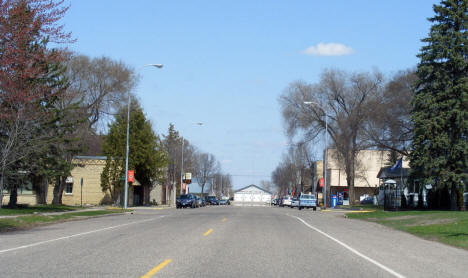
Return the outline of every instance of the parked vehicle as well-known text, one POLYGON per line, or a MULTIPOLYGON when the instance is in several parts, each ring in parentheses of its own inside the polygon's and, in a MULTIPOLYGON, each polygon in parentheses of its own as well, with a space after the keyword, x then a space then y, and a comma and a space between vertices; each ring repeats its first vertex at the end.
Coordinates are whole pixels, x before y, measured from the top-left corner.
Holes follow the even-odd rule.
MULTIPOLYGON (((361 204, 373 204, 374 202, 374 198, 371 196, 367 196, 361 200, 360 203, 361 204)), ((416 197, 416 205, 417 203, 417 195, 416 197)), ((413 198, 413 202, 414 204, 414 200, 413 198)))
POLYGON ((195 196, 197 203, 197 207, 203 207, 205 203, 204 202, 204 198, 199 197, 201 196, 196 195, 195 196))
POLYGON ((176 200, 176 208, 182 208, 189 207, 194 208, 198 207, 198 202, 195 195, 191 194, 183 194, 185 195, 180 195, 176 200))
POLYGON ((284 196, 282 199, 281 207, 288 206, 290 207, 291 205, 292 197, 290 196, 284 196))
POLYGON ((279 206, 281 201, 281 198, 276 198, 274 199, 273 200, 273 205, 275 206, 279 206))
POLYGON ((223 199, 219 200, 219 205, 230 205, 230 203, 229 199, 223 199))
POLYGON ((298 207, 299 207, 299 199, 295 197, 294 196, 291 200, 291 206, 290 206, 291 208, 298 207))
POLYGON ((199 197, 199 202, 201 207, 202 207, 206 206, 206 202, 204 197, 199 197))
POLYGON ((206 200, 206 204, 209 205, 219 205, 219 201, 217 200, 216 196, 208 196, 204 199, 206 200))
POLYGON ((314 212, 316 210, 318 203, 317 196, 314 194, 305 194, 301 193, 301 194, 299 197, 299 202, 298 209, 300 210, 303 208, 313 208, 314 212))

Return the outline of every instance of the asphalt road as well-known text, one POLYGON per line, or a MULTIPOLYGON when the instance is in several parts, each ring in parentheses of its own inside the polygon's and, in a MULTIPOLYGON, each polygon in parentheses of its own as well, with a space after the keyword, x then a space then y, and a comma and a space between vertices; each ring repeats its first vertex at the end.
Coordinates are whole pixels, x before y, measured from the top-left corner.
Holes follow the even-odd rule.
POLYGON ((175 210, 137 209, 134 214, 117 215, 63 223, 36 228, 32 230, 0 234, 0 277, 228 277, 468 277, 468 252, 463 250, 428 241, 372 223, 346 219, 339 213, 271 207, 234 207, 230 206, 175 210))

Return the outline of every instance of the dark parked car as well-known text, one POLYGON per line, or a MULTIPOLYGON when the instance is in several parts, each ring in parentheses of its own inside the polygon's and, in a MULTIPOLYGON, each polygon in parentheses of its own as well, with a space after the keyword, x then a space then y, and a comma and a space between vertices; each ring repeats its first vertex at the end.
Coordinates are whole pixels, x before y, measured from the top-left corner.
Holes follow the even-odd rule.
POLYGON ((198 202, 195 195, 191 194, 183 194, 185 195, 180 195, 176 200, 176 207, 178 208, 182 208, 189 207, 194 208, 198 207, 198 202))
POLYGON ((211 205, 219 205, 219 201, 217 200, 216 196, 207 196, 205 200, 206 200, 206 204, 211 205))
POLYGON ((361 199, 360 204, 373 204, 374 200, 375 199, 371 196, 369 196, 365 197, 362 201, 361 199))

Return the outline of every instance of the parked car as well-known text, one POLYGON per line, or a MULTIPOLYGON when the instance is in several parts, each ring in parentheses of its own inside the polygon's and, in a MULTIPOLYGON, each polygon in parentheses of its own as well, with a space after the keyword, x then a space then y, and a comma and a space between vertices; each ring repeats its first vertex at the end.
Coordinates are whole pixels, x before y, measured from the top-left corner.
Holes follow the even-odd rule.
POLYGON ((273 200, 272 204, 276 206, 279 206, 281 201, 281 199, 280 198, 277 198, 273 199, 273 200))
POLYGON ((206 204, 209 205, 219 205, 219 201, 217 200, 216 196, 208 196, 204 199, 206 200, 206 204))
POLYGON ((290 207, 291 205, 292 197, 290 196, 284 196, 282 199, 281 207, 288 206, 290 207))
POLYGON ((204 197, 199 197, 200 201, 200 206, 202 207, 206 206, 206 202, 204 197))
POLYGON ((298 207, 299 207, 299 199, 295 197, 294 196, 291 200, 291 204, 290 206, 291 208, 298 207))
POLYGON ((318 204, 317 200, 317 196, 314 194, 305 194, 301 193, 301 194, 299 197, 299 202, 298 209, 300 210, 303 208, 313 208, 314 212, 316 209, 318 204))
POLYGON ((360 203, 361 204, 373 204, 374 202, 374 198, 371 196, 367 196, 361 200, 360 203))
POLYGON ((205 203, 204 202, 204 198, 199 197, 201 196, 195 195, 195 197, 197 201, 197 207, 203 207, 205 203))
POLYGON ((198 207, 198 202, 195 196, 196 195, 190 194, 182 194, 184 195, 180 195, 176 200, 176 208, 182 208, 189 207, 194 208, 198 207))
POLYGON ((230 201, 227 199, 221 199, 220 201, 219 199, 219 204, 222 205, 230 205, 230 201))

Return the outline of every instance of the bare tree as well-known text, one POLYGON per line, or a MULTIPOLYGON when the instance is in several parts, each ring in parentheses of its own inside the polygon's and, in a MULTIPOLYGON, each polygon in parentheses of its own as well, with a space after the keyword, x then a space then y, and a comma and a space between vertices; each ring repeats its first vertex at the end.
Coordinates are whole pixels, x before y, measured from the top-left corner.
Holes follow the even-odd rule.
POLYGON ((272 173, 272 177, 271 178, 273 183, 276 187, 276 190, 280 196, 289 195, 289 191, 292 186, 295 185, 296 180, 294 167, 290 163, 289 161, 285 161, 283 160, 275 169, 272 173))
POLYGON ((202 195, 204 192, 204 188, 205 186, 210 180, 217 171, 219 169, 219 165, 216 161, 216 159, 213 154, 205 153, 200 153, 197 158, 197 162, 195 168, 195 176, 199 185, 200 185, 202 195))
POLYGON ((101 127, 105 127, 110 116, 114 115, 127 100, 127 94, 135 88, 138 79, 133 70, 121 61, 115 61, 107 57, 93 58, 83 55, 75 55, 71 56, 67 63, 67 70, 66 74, 70 84, 68 94, 77 100, 81 100, 88 116, 88 123, 90 127, 100 128, 96 126, 101 121, 101 127))
POLYGON ((317 137, 325 128, 325 117, 328 117, 328 131, 333 143, 345 165, 346 178, 350 194, 350 201, 354 203, 354 184, 355 160, 359 151, 369 146, 363 135, 364 126, 373 108, 371 104, 376 102, 381 94, 383 78, 379 72, 367 73, 349 73, 337 70, 327 70, 322 73, 319 84, 308 84, 304 82, 293 82, 279 98, 288 135, 293 136, 303 130, 305 140, 311 140, 317 137), (303 103, 311 101, 317 104, 307 105, 303 103))
POLYGON ((260 187, 269 192, 271 192, 272 186, 271 181, 265 180, 261 180, 259 183, 260 187))
POLYGON ((414 70, 407 70, 396 73, 381 92, 381 97, 374 99, 373 108, 370 112, 370 116, 367 122, 364 126, 364 136, 371 144, 378 148, 392 151, 393 160, 399 155, 407 156, 409 153, 409 147, 413 133, 413 123, 410 116, 412 107, 411 103, 413 96, 413 92, 412 88, 417 79, 414 70))

